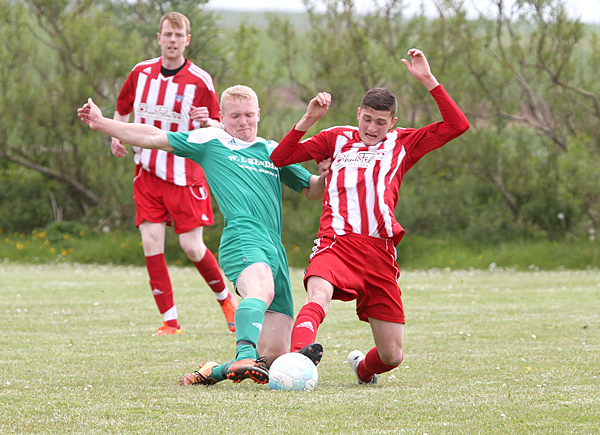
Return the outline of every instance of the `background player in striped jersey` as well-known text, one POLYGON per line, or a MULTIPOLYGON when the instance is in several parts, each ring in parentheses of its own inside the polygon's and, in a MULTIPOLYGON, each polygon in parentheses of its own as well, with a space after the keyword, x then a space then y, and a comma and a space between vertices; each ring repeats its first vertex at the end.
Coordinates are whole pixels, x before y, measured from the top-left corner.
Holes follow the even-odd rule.
POLYGON ((412 61, 402 60, 409 72, 425 86, 438 104, 443 120, 418 129, 406 128, 391 129, 396 121, 397 99, 388 89, 372 88, 365 95, 357 111, 358 127, 335 127, 322 131, 308 140, 299 142, 306 131, 327 112, 332 97, 322 92, 309 103, 306 114, 281 142, 270 157, 278 167, 315 158, 316 162, 332 157, 331 172, 327 178, 319 232, 305 277, 307 293, 304 305, 297 316, 292 333, 291 352, 308 346, 322 347, 315 341, 318 328, 325 316, 332 298, 345 301, 356 300, 358 318, 370 324, 376 346, 365 355, 359 349, 350 353, 348 360, 360 384, 377 382, 377 374, 393 370, 403 360, 403 336, 405 319, 398 280, 400 275, 396 262, 396 247, 405 231, 395 219, 394 213, 403 176, 422 156, 464 133, 470 126, 465 116, 432 74, 426 58, 420 50, 412 49, 407 52, 412 61))
MULTIPOLYGON (((134 199, 136 207, 136 225, 141 232, 143 248, 152 292, 159 310, 163 317, 163 324, 153 335, 181 334, 170 278, 164 254, 165 227, 175 221, 174 231, 179 235, 180 245, 213 291, 224 313, 230 331, 235 331, 234 317, 238 302, 235 296, 228 291, 215 257, 203 242, 203 227, 214 222, 208 186, 202 169, 196 162, 159 150, 147 150, 133 146, 135 166, 134 199)), ((188 131, 199 127, 218 126, 219 104, 213 81, 210 75, 184 57, 184 52, 191 39, 189 20, 182 14, 174 12, 162 16, 157 37, 161 50, 161 57, 141 62, 134 67, 125 82, 118 98, 114 120, 129 122, 130 114, 134 114, 133 122, 153 125, 165 131, 188 131)), ((114 156, 123 157, 129 153, 118 138, 112 138, 111 148, 114 156)))
POLYGON ((289 349, 294 310, 286 253, 281 240, 282 226, 281 182, 310 199, 320 199, 323 195, 327 170, 321 166, 322 177, 314 176, 298 164, 277 169, 269 157, 277 143, 257 137, 260 114, 257 96, 251 88, 239 85, 224 90, 221 99, 221 120, 224 128, 207 128, 184 132, 164 132, 152 126, 119 123, 102 117, 100 110, 91 100, 78 111, 80 118, 92 128, 146 148, 161 149, 192 159, 202 166, 224 218, 225 224, 219 248, 219 261, 226 275, 234 284, 237 291, 243 298, 235 315, 236 331, 236 357, 223 365, 208 361, 196 372, 183 375, 181 385, 212 385, 228 378, 236 383, 248 378, 257 383, 268 383, 268 365, 289 349))

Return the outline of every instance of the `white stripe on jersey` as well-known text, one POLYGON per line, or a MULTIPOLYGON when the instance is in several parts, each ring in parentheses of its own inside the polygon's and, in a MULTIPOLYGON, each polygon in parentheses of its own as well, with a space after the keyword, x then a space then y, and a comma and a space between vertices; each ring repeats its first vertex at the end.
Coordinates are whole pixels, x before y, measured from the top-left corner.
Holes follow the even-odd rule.
POLYGON ((155 175, 161 179, 166 180, 167 176, 167 152, 160 150, 156 153, 155 168, 155 175))
MULTIPOLYGON (((174 169, 174 184, 181 186, 186 186, 186 170, 185 172, 186 166, 185 160, 183 157, 175 156, 173 161, 174 169)), ((167 153, 163 151, 165 154, 167 153)))
POLYGON ((148 169, 151 155, 151 150, 147 149, 140 148, 141 154, 141 158, 140 162, 143 167, 147 169, 148 169))
MULTIPOLYGON (((386 189, 398 171, 406 153, 403 146, 394 168, 391 167, 394 156, 394 150, 398 133, 394 131, 387 135, 384 145, 385 152, 384 157, 380 162, 380 172, 377 187, 377 194, 379 202, 379 211, 384 222, 384 226, 387 237, 391 238, 393 234, 391 213, 394 213, 389 208, 385 201, 385 195, 386 189)), ((380 237, 376 228, 368 228, 371 236, 380 237)))
MULTIPOLYGON (((184 89, 184 98, 182 103, 180 112, 182 117, 182 119, 178 127, 177 131, 189 131, 190 129, 189 125, 190 121, 189 114, 191 110, 191 106, 194 101, 194 97, 197 89, 196 85, 187 84, 184 89)), ((198 124, 195 128, 200 128, 200 124, 195 122, 194 124, 198 124)))
MULTIPOLYGON (((175 96, 178 89, 178 85, 173 83, 173 79, 167 78, 169 79, 156 80, 157 85, 160 87, 161 83, 166 81, 167 85, 164 96, 164 100, 162 106, 166 109, 168 108, 169 112, 172 112, 175 102, 175 96)), ((172 126, 173 122, 166 120, 161 120, 161 129, 165 131, 171 131, 172 126)), ((152 95, 155 99, 153 103, 155 105, 158 98, 158 88, 156 94, 149 93, 148 98, 152 95)), ((178 130, 180 122, 177 122, 178 130)), ((158 77, 163 77, 162 74, 158 77)), ((162 179, 164 177, 158 176, 162 179)))
MULTIPOLYGON (((337 187, 339 171, 332 171, 332 179, 328 186, 328 189, 330 204, 332 211, 332 223, 331 225, 338 235, 345 235, 344 226, 344 220, 339 209, 339 197, 337 187)), ((336 157, 340 154, 342 148, 349 140, 343 136, 337 136, 335 150, 332 161, 333 159, 335 161, 336 157)))
MULTIPOLYGON (((364 172, 366 195, 366 212, 368 220, 368 226, 367 230, 369 235, 372 236, 377 233, 377 217, 375 211, 375 200, 379 186, 375 186, 374 170, 377 165, 375 160, 375 164, 371 164, 364 172)), ((377 146, 375 147, 369 147, 374 149, 374 154, 377 155, 377 146)), ((380 205, 383 198, 379 196, 380 205)))
MULTIPOLYGON (((138 80, 136 86, 136 90, 135 101, 136 103, 142 100, 143 95, 146 82, 148 80, 148 76, 145 74, 138 74, 138 80)), ((141 123, 141 118, 138 113, 136 109, 134 104, 134 123, 141 123)))
POLYGON ((193 63, 189 68, 188 71, 195 75, 201 79, 203 80, 209 90, 215 92, 215 87, 211 77, 208 73, 193 63))
POLYGON ((133 67, 132 70, 132 71, 136 69, 138 66, 142 65, 151 65, 156 63, 160 58, 161 57, 157 57, 152 59, 151 59, 140 62, 133 67))
POLYGON ((361 223, 362 219, 360 205, 360 198, 358 192, 357 186, 359 174, 358 173, 361 168, 346 166, 344 169, 344 185, 346 192, 347 209, 348 217, 348 221, 354 233, 361 233, 361 223))

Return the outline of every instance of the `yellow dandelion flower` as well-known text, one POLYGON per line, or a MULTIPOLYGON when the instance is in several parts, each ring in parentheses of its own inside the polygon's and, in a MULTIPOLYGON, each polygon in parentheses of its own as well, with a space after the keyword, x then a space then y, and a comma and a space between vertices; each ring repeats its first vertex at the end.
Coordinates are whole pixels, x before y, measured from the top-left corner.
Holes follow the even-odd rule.
POLYGON ((74 249, 73 248, 69 248, 68 252, 71 253, 75 252, 74 251, 74 249))
POLYGON ((1 230, 0 228, 0 234, 4 233, 3 232, 2 228, 1 230))
POLYGON ((61 253, 63 256, 67 256, 68 253, 66 249, 62 249, 61 252, 61 253))
POLYGON ((45 245, 50 245, 50 243, 51 243, 49 239, 48 239, 44 241, 45 245))
POLYGON ((18 242, 17 241, 16 248, 20 250, 25 249, 26 245, 18 242))
POLYGON ((45 238, 46 237, 46 233, 44 232, 42 232, 38 235, 42 238, 45 238))
POLYGON ((33 236, 37 235, 37 230, 32 230, 32 235, 35 235, 33 236))
POLYGON ((80 237, 84 237, 85 236, 85 232, 84 231, 80 231, 79 234, 80 237))
POLYGON ((63 239, 66 240, 70 239, 69 238, 69 236, 65 234, 64 236, 63 234, 63 239))
POLYGON ((10 238, 6 238, 4 239, 5 243, 10 243, 10 238))
POLYGON ((20 234, 20 238, 22 238, 22 239, 26 237, 26 235, 22 233, 20 234))

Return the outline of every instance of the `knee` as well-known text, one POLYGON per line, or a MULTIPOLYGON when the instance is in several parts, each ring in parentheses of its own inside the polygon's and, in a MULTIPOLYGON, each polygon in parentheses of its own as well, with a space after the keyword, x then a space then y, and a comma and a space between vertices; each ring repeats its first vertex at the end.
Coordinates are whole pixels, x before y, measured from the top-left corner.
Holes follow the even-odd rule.
POLYGON ((265 346, 258 346, 257 350, 260 357, 266 357, 267 361, 267 366, 270 367, 273 362, 280 356, 288 352, 289 346, 269 344, 265 346))
POLYGON ((392 349, 382 352, 378 350, 379 356, 382 362, 387 365, 392 367, 396 367, 400 365, 403 360, 403 351, 401 347, 400 348, 392 349))
POLYGON ((333 290, 332 286, 328 282, 327 285, 315 285, 309 281, 309 285, 307 289, 307 295, 306 302, 313 302, 317 303, 327 310, 332 298, 333 294, 333 290))
POLYGON ((207 249, 204 243, 193 244, 187 243, 180 243, 183 250, 192 262, 198 262, 203 259, 207 249))

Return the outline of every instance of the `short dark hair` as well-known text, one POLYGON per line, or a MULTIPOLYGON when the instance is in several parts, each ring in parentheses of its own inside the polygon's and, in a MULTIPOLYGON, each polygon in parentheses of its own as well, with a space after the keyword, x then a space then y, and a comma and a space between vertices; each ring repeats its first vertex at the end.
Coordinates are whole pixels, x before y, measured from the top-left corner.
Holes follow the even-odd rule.
POLYGON ((361 108, 368 107, 374 110, 383 111, 389 111, 393 117, 396 115, 397 107, 397 101, 395 96, 389 89, 383 88, 371 88, 364 96, 361 103, 361 108))

